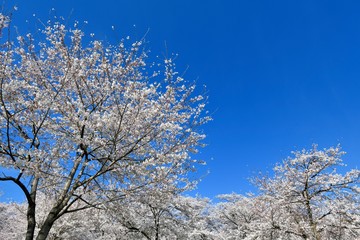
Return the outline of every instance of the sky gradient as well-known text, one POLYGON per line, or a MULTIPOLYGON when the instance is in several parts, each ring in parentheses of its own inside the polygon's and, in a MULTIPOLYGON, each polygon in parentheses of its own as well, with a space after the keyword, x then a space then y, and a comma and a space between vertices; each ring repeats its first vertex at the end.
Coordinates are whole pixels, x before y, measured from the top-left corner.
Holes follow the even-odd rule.
MULTIPOLYGON (((268 172, 278 162, 290 155, 292 151, 310 147, 314 143, 318 143, 320 149, 340 144, 348 154, 344 158, 350 169, 358 167, 360 155, 360 20, 360 1, 299 1, 221 0, 215 1, 173 0, 105 0, 99 1, 71 0, 29 1, 14 1, 19 10, 13 13, 14 22, 22 32, 32 29, 38 18, 45 22, 54 13, 67 19, 90 22, 83 28, 87 33, 95 33, 95 38, 107 39, 111 44, 128 35, 136 39, 145 35, 152 56, 164 55, 168 52, 178 53, 177 64, 179 73, 189 67, 185 76, 188 80, 196 80, 199 86, 207 85, 209 100, 208 110, 212 113, 213 121, 204 127, 208 146, 201 150, 200 156, 209 164, 198 173, 203 176, 207 170, 211 172, 199 183, 197 193, 210 198, 223 193, 237 192, 244 193, 252 189, 247 179, 259 172, 268 172)), ((13 3, 8 1, 7 6, 13 3)))

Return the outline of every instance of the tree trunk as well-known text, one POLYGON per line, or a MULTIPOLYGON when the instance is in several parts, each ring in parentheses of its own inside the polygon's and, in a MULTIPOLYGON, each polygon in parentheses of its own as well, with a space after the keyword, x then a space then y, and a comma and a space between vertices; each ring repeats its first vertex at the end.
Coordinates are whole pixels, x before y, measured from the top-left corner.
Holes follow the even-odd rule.
POLYGON ((317 224, 314 220, 310 203, 309 195, 307 191, 305 193, 306 200, 305 198, 305 203, 307 211, 307 213, 311 230, 313 236, 315 240, 320 240, 320 237, 317 228, 317 224))
POLYGON ((304 197, 306 210, 309 223, 313 237, 316 240, 320 240, 320 237, 318 233, 316 220, 315 222, 314 220, 313 213, 311 207, 311 202, 310 204, 311 198, 309 192, 309 179, 307 176, 305 183, 304 189, 302 193, 303 197, 304 197))
POLYGON ((36 224, 35 213, 35 208, 36 206, 34 202, 32 202, 28 204, 27 215, 27 223, 26 240, 33 240, 34 238, 34 233, 36 224))
POLYGON ((27 225, 26 240, 32 240, 34 239, 34 235, 36 224, 36 196, 39 179, 35 177, 32 181, 31 184, 31 192, 29 193, 21 182, 17 179, 17 183, 23 190, 27 198, 28 203, 27 216, 27 225))
POLYGON ((37 240, 46 240, 53 225, 56 220, 61 209, 61 207, 57 206, 51 210, 42 226, 36 239, 37 240))
POLYGON ((159 215, 156 215, 155 218, 155 240, 160 240, 160 222, 159 215))

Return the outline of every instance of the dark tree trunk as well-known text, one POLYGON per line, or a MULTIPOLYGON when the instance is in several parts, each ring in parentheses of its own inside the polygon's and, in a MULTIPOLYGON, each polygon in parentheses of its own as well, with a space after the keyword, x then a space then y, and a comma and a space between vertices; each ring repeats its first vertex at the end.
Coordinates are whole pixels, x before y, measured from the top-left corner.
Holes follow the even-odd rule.
POLYGON ((35 208, 36 206, 34 202, 30 202, 28 205, 27 214, 27 223, 26 240, 33 240, 34 238, 34 233, 36 224, 35 213, 35 208))
POLYGON ((57 218, 60 211, 60 207, 54 207, 48 215, 45 221, 41 227, 41 228, 37 237, 36 240, 46 240, 53 225, 57 218))

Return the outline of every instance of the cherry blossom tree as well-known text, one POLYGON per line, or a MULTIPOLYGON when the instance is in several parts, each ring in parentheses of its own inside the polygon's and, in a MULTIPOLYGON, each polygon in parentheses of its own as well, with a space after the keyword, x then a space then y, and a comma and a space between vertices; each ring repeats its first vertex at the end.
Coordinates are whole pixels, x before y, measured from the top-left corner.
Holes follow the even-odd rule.
POLYGON ((285 160, 274 168, 274 176, 256 176, 253 181, 259 189, 259 194, 238 195, 234 193, 217 196, 222 201, 215 205, 210 219, 218 224, 212 227, 218 234, 218 239, 231 239, 235 240, 246 239, 260 239, 273 240, 277 239, 296 240, 344 239, 349 240, 360 239, 360 202, 359 187, 360 171, 355 169, 351 170, 344 174, 338 174, 337 167, 343 166, 341 158, 343 154, 339 147, 319 150, 314 145, 313 149, 294 152, 294 157, 285 160))
MULTIPOLYGON (((125 39, 115 46, 108 46, 99 40, 92 40, 87 44, 89 38, 75 25, 70 28, 59 22, 50 23, 35 37, 30 33, 24 36, 20 35, 14 40, 7 38, 2 33, 0 55, 1 63, 0 70, 0 166, 11 170, 0 177, 0 181, 11 181, 23 191, 27 201, 27 222, 26 239, 46 239, 54 223, 69 213, 90 208, 95 208, 107 202, 115 201, 142 189, 163 189, 167 191, 180 192, 193 186, 192 180, 187 177, 187 173, 195 170, 200 161, 192 158, 192 153, 196 153, 205 136, 198 128, 209 120, 204 111, 206 98, 194 93, 195 86, 184 80, 175 70, 175 65, 171 59, 166 59, 159 68, 157 64, 147 63, 147 54, 143 46, 143 39, 132 43, 125 39), (35 229, 37 224, 36 213, 37 196, 40 192, 55 198, 36 234, 35 229)), ((10 25, 9 18, 0 14, 0 32, 10 25)))
POLYGON ((2 203, 1 201, 0 206, 0 239, 8 240, 23 239, 24 239, 26 227, 26 215, 22 214, 22 212, 21 211, 25 209, 25 205, 21 204, 13 203, 2 203))
POLYGON ((281 235, 290 234, 292 239, 312 239, 316 240, 325 239, 358 239, 360 236, 360 224, 359 220, 360 212, 359 184, 360 174, 360 170, 354 169, 344 174, 337 173, 337 167, 343 166, 341 158, 343 154, 339 147, 320 150, 315 146, 310 151, 302 150, 304 151, 294 152, 294 157, 286 159, 283 163, 275 167, 275 177, 260 177, 255 180, 268 203, 271 203, 271 208, 277 216, 273 225, 273 229, 277 230, 281 235))
POLYGON ((195 238, 208 230, 200 224, 206 216, 206 210, 210 205, 208 199, 202 198, 185 197, 180 195, 166 194, 158 192, 153 192, 140 196, 132 197, 116 204, 110 204, 107 213, 112 223, 116 223, 126 229, 124 236, 127 235, 127 240, 134 239, 154 240, 167 239, 202 239, 200 238, 195 238))
POLYGON ((263 201, 259 201, 259 199, 254 196, 245 196, 233 193, 231 194, 227 194, 219 195, 218 198, 222 201, 215 206, 213 216, 212 218, 216 220, 220 226, 218 230, 223 239, 231 239, 235 240, 242 239, 251 239, 251 237, 255 232, 254 223, 262 222, 262 216, 266 210, 264 207, 263 201))

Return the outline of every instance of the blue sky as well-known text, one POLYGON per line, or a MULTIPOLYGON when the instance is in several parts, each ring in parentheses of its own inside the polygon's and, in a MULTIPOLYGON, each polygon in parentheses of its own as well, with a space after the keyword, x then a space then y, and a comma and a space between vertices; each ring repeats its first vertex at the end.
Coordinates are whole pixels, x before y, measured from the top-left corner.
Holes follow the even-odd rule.
POLYGON ((246 180, 260 171, 270 171, 274 164, 289 156, 291 151, 311 147, 311 143, 318 143, 321 149, 340 144, 348 154, 343 158, 351 169, 359 165, 360 149, 360 1, 320 1, 308 0, 300 1, 220 0, 216 1, 176 0, 105 0, 99 1, 71 0, 29 1, 14 1, 19 9, 14 14, 15 24, 23 31, 33 28, 35 21, 32 13, 44 21, 48 19, 50 9, 54 8, 57 15, 90 22, 83 29, 89 33, 94 32, 97 37, 114 43, 122 37, 129 35, 139 39, 150 29, 146 38, 153 55, 162 55, 167 51, 179 54, 177 65, 180 72, 190 66, 185 76, 190 80, 197 80, 198 84, 207 86, 209 98, 209 111, 213 113, 214 120, 204 128, 207 146, 199 155, 209 163, 201 172, 211 171, 198 186, 197 192, 203 196, 213 197, 219 193, 244 192, 252 189, 246 180), (110 27, 115 25, 115 32, 110 27), (27 18, 31 23, 25 24, 27 18))

